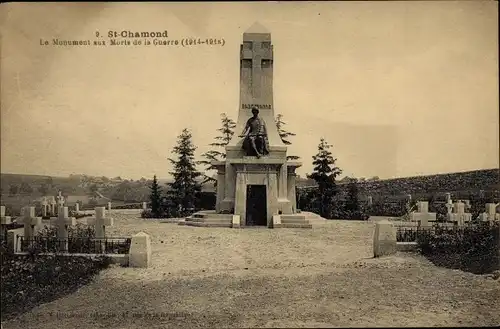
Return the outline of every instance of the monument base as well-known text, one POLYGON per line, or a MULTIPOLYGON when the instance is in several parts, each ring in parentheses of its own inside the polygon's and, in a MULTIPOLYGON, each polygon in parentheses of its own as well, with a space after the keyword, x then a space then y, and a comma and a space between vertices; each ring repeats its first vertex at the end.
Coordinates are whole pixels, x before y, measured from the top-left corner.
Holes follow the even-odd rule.
MULTIPOLYGON (((217 227, 234 228, 259 227, 252 225, 245 225, 241 220, 240 216, 232 214, 220 214, 215 211, 201 211, 193 214, 178 222, 178 225, 200 227, 217 227)), ((312 228, 327 223, 327 220, 314 213, 306 212, 296 214, 274 215, 272 217, 272 221, 269 221, 268 224, 261 227, 274 228, 312 228)))
POLYGON ((179 221, 178 225, 192 226, 201 227, 225 227, 229 228, 233 227, 233 214, 218 214, 214 211, 201 211, 193 214, 187 217, 183 220, 179 221))

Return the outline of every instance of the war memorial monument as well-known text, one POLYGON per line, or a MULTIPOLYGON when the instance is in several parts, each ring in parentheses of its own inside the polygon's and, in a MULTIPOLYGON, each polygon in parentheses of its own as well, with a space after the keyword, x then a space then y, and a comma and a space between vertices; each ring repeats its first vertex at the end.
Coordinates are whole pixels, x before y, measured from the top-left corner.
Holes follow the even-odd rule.
POLYGON ((270 228, 283 228, 288 227, 311 228, 305 214, 297 213, 295 171, 302 164, 298 161, 287 161, 287 146, 283 143, 276 127, 273 97, 273 75, 274 55, 270 32, 257 22, 243 34, 243 42, 240 47, 240 102, 235 135, 226 147, 226 160, 211 163, 217 168, 217 188, 216 211, 199 211, 178 224, 182 225, 227 227, 266 226, 270 228))

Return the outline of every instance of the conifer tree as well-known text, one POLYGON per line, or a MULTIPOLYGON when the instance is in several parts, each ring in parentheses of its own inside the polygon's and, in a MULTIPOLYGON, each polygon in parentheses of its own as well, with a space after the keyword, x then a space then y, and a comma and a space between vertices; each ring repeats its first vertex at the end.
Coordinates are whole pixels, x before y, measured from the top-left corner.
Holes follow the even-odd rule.
MULTIPOLYGON (((224 113, 221 113, 221 127, 216 131, 220 132, 220 135, 215 137, 215 142, 209 144, 211 147, 216 148, 203 153, 202 155, 205 159, 197 162, 199 164, 205 166, 205 170, 209 172, 215 169, 211 162, 214 161, 220 161, 224 160, 226 156, 225 151, 225 146, 229 143, 232 138, 234 134, 234 129, 237 124, 224 113)), ((202 184, 208 182, 212 182, 216 183, 216 179, 208 175, 204 174, 204 180, 202 184)))
POLYGON ((196 149, 192 141, 192 135, 188 129, 184 129, 178 137, 177 143, 172 152, 177 155, 177 159, 169 158, 174 170, 170 173, 175 180, 167 185, 172 189, 169 192, 170 199, 178 206, 179 206, 184 210, 190 208, 194 208, 201 189, 201 185, 198 180, 201 175, 201 173, 196 170, 196 163, 194 159, 194 153, 196 149))
POLYGON ((337 186, 335 181, 337 176, 338 176, 342 173, 341 169, 337 167, 335 163, 338 159, 334 158, 329 150, 331 147, 324 138, 321 138, 318 148, 318 153, 313 156, 313 172, 309 175, 307 177, 314 180, 318 186, 318 194, 316 198, 316 205, 319 212, 322 217, 329 218, 330 215, 333 208, 333 198, 338 192, 337 186))
MULTIPOLYGON (((283 121, 283 116, 282 114, 278 114, 275 119, 275 121, 279 135, 281 139, 285 145, 289 145, 293 144, 287 139, 292 136, 296 136, 296 134, 291 132, 286 131, 283 127, 283 126, 287 124, 283 121)), ((287 156, 287 160, 297 160, 301 157, 291 155, 293 156, 287 156)))
POLYGON ((161 202, 162 198, 161 193, 162 193, 161 188, 158 183, 156 175, 154 175, 150 188, 151 193, 150 194, 150 200, 152 212, 155 216, 159 216, 160 215, 161 207, 161 202))

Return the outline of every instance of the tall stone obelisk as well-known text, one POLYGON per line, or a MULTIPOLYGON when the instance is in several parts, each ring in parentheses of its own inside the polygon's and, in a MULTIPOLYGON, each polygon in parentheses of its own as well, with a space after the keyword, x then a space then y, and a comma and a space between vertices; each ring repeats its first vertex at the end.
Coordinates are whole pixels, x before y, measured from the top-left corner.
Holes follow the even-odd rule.
MULTIPOLYGON (((246 122, 252 115, 251 110, 253 106, 259 108, 259 116, 264 119, 267 129, 269 144, 272 149, 277 150, 286 151, 286 147, 280 137, 275 124, 275 119, 273 95, 273 75, 274 55, 270 32, 264 27, 258 23, 254 23, 247 31, 243 33, 243 42, 240 48, 240 103, 238 115, 237 124, 235 131, 237 135, 244 129, 246 122)), ((242 140, 234 137, 228 146, 241 146, 242 140)))
POLYGON ((216 211, 200 211, 180 221, 179 225, 211 227, 236 227, 259 225, 275 228, 297 227, 310 229, 312 225, 303 214, 297 214, 296 204, 295 171, 302 163, 294 161, 287 161, 287 148, 280 138, 276 125, 273 98, 273 72, 274 56, 270 33, 261 25, 256 23, 243 34, 243 42, 240 48, 240 100, 237 123, 234 136, 226 147, 226 159, 222 161, 215 161, 211 163, 217 170, 217 192, 216 211), (244 138, 240 137, 248 120, 252 115, 252 107, 258 107, 260 118, 264 120, 266 127, 269 153, 262 156, 248 156, 243 149, 244 138))
POLYGON ((220 214, 234 214, 237 222, 233 222, 232 227, 251 225, 266 225, 273 228, 273 219, 278 215, 288 215, 296 213, 295 178, 295 169, 301 165, 299 162, 287 162, 286 155, 287 148, 280 138, 275 122, 275 117, 273 97, 273 72, 274 56, 270 33, 260 23, 256 23, 243 34, 243 42, 240 48, 240 100, 237 123, 234 136, 226 148, 226 161, 212 163, 218 169, 217 190, 217 201, 216 212, 220 214), (266 125, 269 145, 269 154, 260 158, 252 156, 247 156, 242 148, 243 138, 239 137, 245 127, 246 122, 252 115, 252 107, 257 107, 266 125), (259 192, 262 198, 258 197, 259 192))

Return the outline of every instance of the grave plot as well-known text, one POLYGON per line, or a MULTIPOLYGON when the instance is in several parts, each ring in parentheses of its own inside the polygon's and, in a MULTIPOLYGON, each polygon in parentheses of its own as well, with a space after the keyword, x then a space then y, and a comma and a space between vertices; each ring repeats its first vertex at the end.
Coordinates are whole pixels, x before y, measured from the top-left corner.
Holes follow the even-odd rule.
MULTIPOLYGON (((142 259, 141 256, 134 256, 134 252, 140 255, 150 255, 150 244, 134 241, 135 236, 110 236, 106 234, 106 227, 114 226, 113 218, 106 216, 106 210, 103 206, 95 208, 95 217, 82 219, 78 224, 74 217, 69 216, 68 207, 59 207, 57 216, 44 221, 41 217, 35 217, 35 207, 23 207, 22 216, 16 220, 17 225, 22 225, 22 228, 6 231, 6 249, 16 255, 31 254, 44 255, 55 254, 70 257, 74 255, 105 256, 111 259, 111 262, 129 266, 129 260, 134 257, 142 259), (136 246, 131 251, 131 245, 136 246)), ((149 258, 139 265, 149 266, 150 262, 149 258)), ((145 239, 144 235, 137 235, 137 239, 141 241, 145 239)), ((136 260, 133 266, 138 266, 136 260)), ((4 222, 8 222, 6 217, 4 222)))

